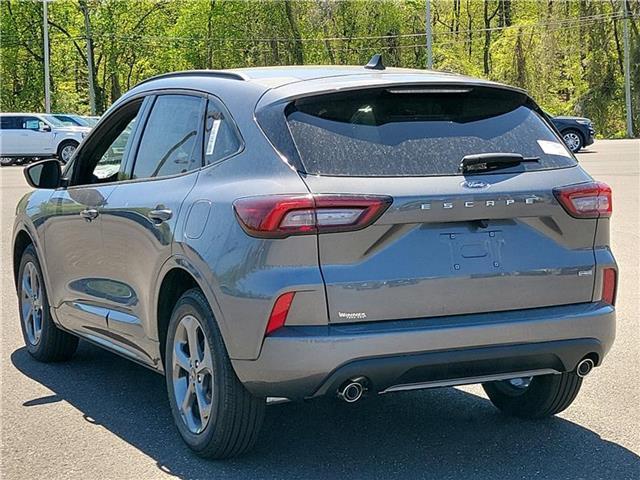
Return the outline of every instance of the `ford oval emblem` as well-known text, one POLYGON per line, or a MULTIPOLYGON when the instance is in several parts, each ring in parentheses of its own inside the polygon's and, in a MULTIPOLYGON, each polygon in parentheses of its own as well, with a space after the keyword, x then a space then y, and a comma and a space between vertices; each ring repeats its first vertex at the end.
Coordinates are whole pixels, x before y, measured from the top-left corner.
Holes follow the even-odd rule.
POLYGON ((466 188, 475 189, 483 189, 488 188, 491 184, 481 181, 472 180, 469 180, 462 182, 461 185, 466 188))

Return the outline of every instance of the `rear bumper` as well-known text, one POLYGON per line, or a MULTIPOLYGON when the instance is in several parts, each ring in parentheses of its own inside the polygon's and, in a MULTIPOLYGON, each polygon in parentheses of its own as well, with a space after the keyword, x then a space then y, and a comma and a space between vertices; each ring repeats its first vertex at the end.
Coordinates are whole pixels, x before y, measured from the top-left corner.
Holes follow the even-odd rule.
POLYGON ((428 382, 468 383, 464 379, 518 372, 545 371, 570 372, 585 355, 595 354, 599 365, 611 346, 615 336, 615 309, 609 305, 601 303, 585 303, 572 305, 525 310, 422 319, 314 327, 286 327, 266 339, 257 360, 231 360, 240 381, 255 395, 300 399, 335 393, 336 389, 348 379, 358 376, 368 377, 370 390, 380 392, 400 386, 428 382))

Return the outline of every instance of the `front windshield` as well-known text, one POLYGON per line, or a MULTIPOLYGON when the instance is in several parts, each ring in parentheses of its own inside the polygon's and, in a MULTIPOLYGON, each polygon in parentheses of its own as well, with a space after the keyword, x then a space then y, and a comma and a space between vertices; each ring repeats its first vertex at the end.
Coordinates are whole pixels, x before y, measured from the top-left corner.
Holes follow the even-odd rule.
POLYGON ((44 118, 52 125, 56 127, 74 126, 73 122, 66 122, 59 119, 52 115, 43 115, 44 118))
POLYGON ((99 117, 80 117, 87 125, 92 127, 96 125, 99 119, 99 117))

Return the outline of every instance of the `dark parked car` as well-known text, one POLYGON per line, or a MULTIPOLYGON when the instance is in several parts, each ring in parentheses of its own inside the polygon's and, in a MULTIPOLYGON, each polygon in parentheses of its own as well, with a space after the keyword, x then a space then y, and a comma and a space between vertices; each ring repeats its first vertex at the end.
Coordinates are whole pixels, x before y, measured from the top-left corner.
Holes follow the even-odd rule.
POLYGON ((561 134, 566 144, 574 154, 584 147, 592 144, 594 140, 595 131, 591 120, 587 118, 566 116, 558 116, 556 117, 550 116, 551 121, 561 134))
POLYGON ((241 454, 256 441, 267 401, 303 400, 329 395, 356 403, 362 396, 481 382, 492 402, 507 414, 534 419, 556 414, 571 405, 590 369, 602 363, 614 340, 617 267, 609 245, 610 188, 592 179, 578 164, 537 105, 522 90, 482 80, 418 70, 383 69, 374 61, 372 67, 285 67, 172 73, 145 81, 120 98, 87 137, 63 171, 55 159, 28 166, 26 178, 37 189, 19 202, 13 237, 14 268, 24 340, 31 355, 42 362, 70 359, 80 337, 165 375, 171 412, 182 438, 199 455, 220 458, 241 454))

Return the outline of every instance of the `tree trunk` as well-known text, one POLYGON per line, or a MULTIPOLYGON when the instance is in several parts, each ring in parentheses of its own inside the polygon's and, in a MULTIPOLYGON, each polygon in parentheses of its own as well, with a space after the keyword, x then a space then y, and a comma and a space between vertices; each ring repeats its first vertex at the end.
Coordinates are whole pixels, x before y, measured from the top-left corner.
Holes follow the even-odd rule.
POLYGON ((88 6, 85 0, 79 0, 79 7, 84 18, 85 33, 87 49, 87 57, 89 77, 88 85, 89 91, 90 106, 91 114, 95 115, 97 111, 97 106, 98 100, 96 94, 97 90, 96 79, 96 68, 94 60, 94 49, 92 35, 92 30, 88 6))
POLYGON ((483 61, 484 74, 488 76, 490 72, 489 57, 491 41, 491 32, 489 29, 491 24, 491 20, 488 13, 488 0, 484 0, 484 16, 483 14, 484 21, 484 34, 483 61))
MULTIPOLYGON (((614 18, 612 20, 614 38, 615 42, 618 61, 619 66, 621 75, 624 75, 623 55, 618 32, 617 23, 618 19, 614 18)), ((612 9, 615 10, 614 0, 611 0, 612 9)))
POLYGON ((213 69, 213 41, 212 37, 213 33, 213 15, 215 4, 215 0, 210 0, 209 4, 209 8, 207 18, 207 35, 206 56, 207 54, 206 63, 206 69, 213 69))
POLYGON ((526 57, 523 44, 522 34, 522 30, 519 29, 516 41, 515 48, 515 53, 514 57, 515 67, 516 71, 515 82, 517 86, 522 88, 526 88, 526 57))
POLYGON ((508 27, 512 25, 511 1, 512 0, 500 0, 500 27, 508 27))
POLYGON ((473 23, 473 18, 471 10, 470 0, 467 0, 466 6, 468 22, 467 25, 468 41, 468 58, 471 59, 472 55, 473 37, 473 33, 472 29, 473 23))
POLYGON ((293 51, 294 59, 295 63, 300 65, 304 64, 304 58, 301 37, 295 16, 292 10, 292 0, 285 0, 285 12, 294 38, 293 47, 293 51))
POLYGON ((489 0, 485 0, 483 13, 485 38, 483 53, 483 60, 484 74, 488 76, 491 72, 490 59, 491 33, 490 29, 491 27, 491 22, 498 12, 501 6, 500 0, 499 0, 496 8, 491 15, 489 12, 489 0))
POLYGON ((323 33, 325 38, 324 42, 325 48, 331 64, 335 64, 335 56, 331 45, 331 41, 326 39, 331 36, 327 24, 331 19, 332 16, 331 7, 328 0, 322 2, 321 8, 323 15, 323 33))

